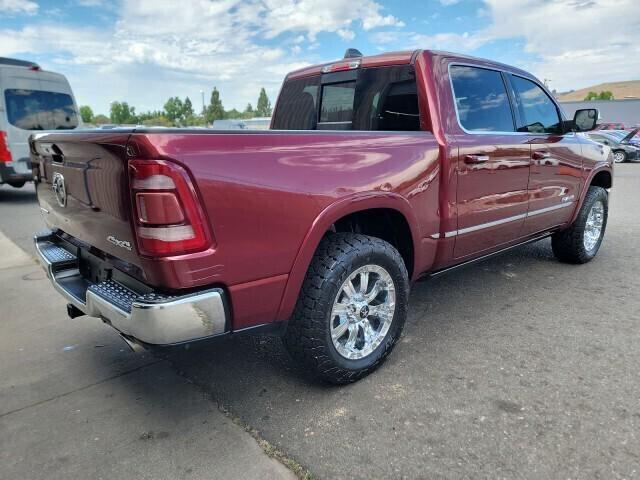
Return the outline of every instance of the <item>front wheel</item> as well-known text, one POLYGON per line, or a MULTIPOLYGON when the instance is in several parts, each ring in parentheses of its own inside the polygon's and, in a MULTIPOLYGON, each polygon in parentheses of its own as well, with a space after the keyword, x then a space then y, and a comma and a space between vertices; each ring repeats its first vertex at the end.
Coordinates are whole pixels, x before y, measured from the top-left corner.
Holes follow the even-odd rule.
POLYGON ((598 252, 604 236, 608 217, 608 193, 603 187, 590 186, 576 220, 568 229, 555 233, 552 237, 552 248, 555 255, 559 260, 568 263, 581 264, 592 260, 598 252))
POLYGON ((627 161, 627 153, 622 150, 615 150, 613 153, 614 162, 617 163, 623 163, 627 161))
POLYGON ((309 268, 293 315, 289 322, 284 340, 289 353, 315 375, 331 383, 342 384, 357 381, 375 370, 386 358, 399 338, 406 318, 409 292, 408 274, 401 256, 393 246, 378 238, 349 233, 328 234, 321 242, 309 268))

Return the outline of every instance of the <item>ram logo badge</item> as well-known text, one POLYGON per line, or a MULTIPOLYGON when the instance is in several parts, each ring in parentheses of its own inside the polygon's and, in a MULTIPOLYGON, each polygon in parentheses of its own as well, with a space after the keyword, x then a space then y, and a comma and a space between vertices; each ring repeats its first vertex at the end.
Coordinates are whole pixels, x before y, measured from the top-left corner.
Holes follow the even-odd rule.
POLYGON ((53 175, 52 184, 52 188, 57 202, 60 207, 66 207, 67 200, 67 196, 64 178, 62 174, 55 172, 53 175))
POLYGON ((112 235, 109 235, 107 238, 108 241, 113 244, 117 246, 125 249, 129 251, 133 250, 132 249, 131 244, 129 241, 121 240, 118 239, 112 235))

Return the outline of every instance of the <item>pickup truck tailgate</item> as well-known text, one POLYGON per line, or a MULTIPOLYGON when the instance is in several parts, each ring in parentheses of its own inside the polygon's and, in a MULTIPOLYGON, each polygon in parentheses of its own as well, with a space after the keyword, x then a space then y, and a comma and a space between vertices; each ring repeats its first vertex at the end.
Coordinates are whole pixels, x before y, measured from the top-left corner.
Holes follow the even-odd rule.
POLYGON ((106 132, 42 133, 34 136, 32 144, 32 160, 39 179, 36 184, 39 202, 47 226, 52 229, 59 229, 77 239, 129 263, 140 265, 136 244, 129 216, 130 208, 126 154, 126 147, 131 131, 118 129, 106 132))

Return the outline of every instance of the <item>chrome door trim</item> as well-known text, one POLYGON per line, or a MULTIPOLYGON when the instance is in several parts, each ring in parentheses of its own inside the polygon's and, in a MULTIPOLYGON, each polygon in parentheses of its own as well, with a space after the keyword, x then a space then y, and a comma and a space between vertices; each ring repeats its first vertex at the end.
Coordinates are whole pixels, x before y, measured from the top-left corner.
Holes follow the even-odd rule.
POLYGON ((521 214, 481 224, 452 231, 446 232, 443 234, 433 234, 429 236, 434 239, 441 238, 448 238, 469 233, 515 221, 561 209, 575 205, 575 202, 567 202, 528 212, 525 214, 521 214))

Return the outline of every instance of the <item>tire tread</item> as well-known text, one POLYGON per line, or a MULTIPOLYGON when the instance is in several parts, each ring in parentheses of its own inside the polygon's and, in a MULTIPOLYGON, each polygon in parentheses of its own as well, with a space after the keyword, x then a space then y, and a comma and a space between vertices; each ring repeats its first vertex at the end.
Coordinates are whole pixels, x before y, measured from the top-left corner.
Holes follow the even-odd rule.
POLYGON ((394 321, 401 322, 397 331, 397 335, 385 343, 385 350, 374 363, 364 368, 353 370, 341 368, 329 357, 326 350, 329 346, 325 344, 326 314, 331 305, 323 295, 327 288, 340 288, 334 279, 346 274, 353 260, 362 256, 366 257, 381 249, 401 268, 406 290, 408 294, 408 275, 402 258, 396 249, 388 243, 378 238, 352 233, 333 233, 325 236, 318 246, 305 277, 301 291, 284 337, 285 346, 293 358, 321 379, 337 384, 352 383, 371 373, 380 366, 392 349, 399 337, 406 314, 407 305, 396 302, 397 315, 394 321))

